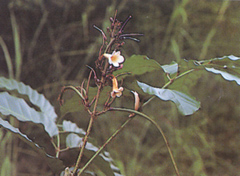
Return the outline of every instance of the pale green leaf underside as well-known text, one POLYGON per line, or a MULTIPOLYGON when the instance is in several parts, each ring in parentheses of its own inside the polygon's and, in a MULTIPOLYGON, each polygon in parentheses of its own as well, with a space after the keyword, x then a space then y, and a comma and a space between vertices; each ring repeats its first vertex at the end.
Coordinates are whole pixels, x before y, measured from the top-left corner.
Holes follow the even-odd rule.
POLYGON ((217 74, 219 74, 226 80, 231 81, 235 81, 239 86, 240 84, 240 78, 232 74, 222 71, 218 70, 214 68, 208 68, 206 67, 205 69, 210 72, 217 74))
POLYGON ((76 124, 71 122, 72 121, 68 121, 64 120, 62 126, 64 131, 69 132, 77 133, 80 134, 85 135, 86 133, 83 129, 79 128, 76 124))
MULTIPOLYGON (((66 143, 67 147, 73 148, 82 146, 83 140, 83 139, 76 134, 72 133, 68 135, 66 139, 66 143)), ((99 149, 93 145, 89 142, 87 142, 85 149, 87 150, 91 150, 95 152, 99 149)))
POLYGON ((35 143, 24 134, 20 132, 18 128, 13 127, 9 122, 4 120, 0 117, 0 126, 1 126, 5 129, 11 132, 28 143, 31 147, 35 149, 40 155, 46 159, 46 161, 54 173, 58 174, 59 173, 64 169, 64 166, 61 160, 58 159, 47 154, 39 145, 35 143))
POLYGON ((49 118, 49 120, 55 121, 57 117, 54 108, 50 103, 44 96, 45 95, 40 94, 35 90, 31 88, 32 87, 26 85, 21 82, 18 82, 12 79, 7 79, 3 77, 0 77, 0 88, 4 88, 8 90, 16 90, 20 93, 18 94, 26 95, 28 96, 31 103, 40 108, 41 112, 45 114, 45 116, 49 118))
MULTIPOLYGON (((105 153, 100 153, 95 159, 93 163, 94 163, 107 175, 111 175, 113 176, 117 174, 117 175, 122 176, 119 174, 120 170, 117 167, 112 164, 113 160, 108 152, 103 152, 105 153)), ((74 133, 67 135, 66 141, 67 147, 74 148, 79 148, 81 145, 82 147, 83 139, 76 134, 72 134, 74 133)), ((90 159, 91 156, 98 151, 98 148, 89 142, 87 142, 84 153, 85 156, 90 159)))
POLYGON ((219 60, 228 59, 234 61, 240 60, 240 58, 233 55, 228 55, 230 56, 224 56, 221 58, 216 58, 212 60, 219 60))
POLYGON ((1 113, 6 116, 11 115, 15 117, 20 121, 31 121, 35 123, 39 123, 43 125, 45 129, 45 130, 51 137, 58 134, 58 129, 54 121, 50 119, 49 118, 45 113, 39 112, 29 106, 23 99, 12 96, 8 93, 7 92, 3 92, 1 93, 0 94, 0 113, 1 113))
POLYGON ((144 83, 138 82, 139 87, 146 93, 151 94, 149 95, 154 95, 161 99, 165 101, 169 101, 169 100, 175 103, 179 111, 184 115, 190 115, 197 111, 200 107, 200 102, 197 101, 193 98, 181 92, 174 90, 157 88, 150 86, 144 83))
POLYGON ((173 61, 171 64, 167 65, 163 65, 161 66, 165 73, 172 74, 177 73, 178 69, 178 63, 177 63, 173 61))
MULTIPOLYGON (((76 134, 75 133, 84 134, 85 134, 85 131, 78 127, 77 126, 76 124, 69 121, 63 121, 63 129, 66 131, 71 132, 69 131, 74 132, 74 133, 69 134, 66 139, 66 143, 67 147, 73 148, 77 148, 81 147, 83 142, 83 138, 76 134)), ((105 153, 100 153, 95 160, 95 164, 107 175, 114 175, 114 171, 119 172, 119 169, 111 163, 113 161, 108 152, 103 152, 105 153)), ((84 151, 85 156, 90 158, 92 155, 98 151, 98 147, 97 147, 90 142, 88 141, 85 147, 85 153, 84 151)))
POLYGON ((211 61, 210 64, 205 66, 205 69, 210 72, 217 74, 219 74, 226 80, 231 81, 235 81, 239 86, 240 84, 240 58, 232 55, 228 56, 225 56, 221 58, 216 58, 209 61, 211 61))

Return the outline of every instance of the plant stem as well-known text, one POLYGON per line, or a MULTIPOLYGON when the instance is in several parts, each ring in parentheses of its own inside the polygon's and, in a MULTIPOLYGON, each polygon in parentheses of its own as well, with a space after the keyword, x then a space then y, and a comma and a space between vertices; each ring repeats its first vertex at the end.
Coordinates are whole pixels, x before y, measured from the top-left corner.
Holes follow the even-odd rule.
MULTIPOLYGON (((181 77, 194 71, 196 70, 194 69, 190 69, 192 70, 187 70, 187 71, 177 76, 166 83, 162 88, 163 89, 167 88, 168 86, 172 84, 175 80, 181 78, 181 77)), ((156 96, 152 96, 149 100, 142 105, 142 107, 146 106, 147 104, 153 100, 156 96)))
POLYGON ((187 74, 188 74, 196 70, 194 69, 190 69, 192 70, 188 70, 181 74, 172 79, 163 86, 162 89, 164 89, 170 85, 177 79, 181 78, 181 77, 186 75, 187 74))
POLYGON ((80 153, 79 153, 77 161, 75 167, 73 171, 73 175, 75 175, 76 172, 79 167, 79 165, 81 161, 83 154, 84 149, 86 145, 88 137, 90 133, 94 120, 94 116, 92 115, 90 119, 87 131, 85 137, 84 135, 83 143, 81 147, 80 153))
POLYGON ((91 116, 88 126, 86 133, 85 137, 84 135, 83 143, 81 147, 80 152, 78 156, 78 157, 75 167, 73 171, 73 175, 74 175, 79 167, 79 165, 81 161, 83 154, 84 149, 86 145, 87 141, 89 135, 94 121, 96 114, 96 110, 98 102, 99 97, 100 95, 102 84, 100 84, 98 88, 98 91, 96 96, 96 100, 94 105, 93 114, 92 112, 91 116))
MULTIPOLYGON (((86 133, 85 137, 84 135, 83 143, 80 150, 76 164, 76 165, 73 171, 73 175, 74 175, 79 167, 79 165, 81 161, 83 154, 84 149, 86 145, 89 134, 90 136, 91 129, 93 125, 94 120, 96 116, 96 111, 98 102, 102 87, 103 84, 105 79, 104 78, 102 75, 102 81, 98 87, 98 89, 95 102, 93 110, 91 116, 88 126, 86 133)), ((78 174, 79 176, 81 175, 79 174, 78 174)))
MULTIPOLYGON (((65 86, 64 88, 63 86, 62 92, 59 97, 59 101, 61 101, 63 95, 63 91, 64 92, 69 89, 75 91, 82 100, 85 100, 84 96, 76 87, 72 86, 65 86)), ((89 108, 87 108, 88 113, 91 114, 91 110, 90 112, 89 108)))
MULTIPOLYGON (((101 76, 101 81, 99 85, 98 86, 98 92, 97 90, 96 98, 93 110, 91 114, 91 117, 88 126, 86 134, 84 137, 82 146, 81 147, 75 167, 73 171, 73 176, 76 173, 82 158, 84 149, 86 145, 88 137, 90 133, 94 120, 96 117, 96 115, 97 111, 96 111, 100 94, 103 87, 105 83, 106 77, 106 72, 109 65, 108 61, 106 58, 104 69, 101 76)), ((105 50, 105 52, 109 52, 110 51, 113 44, 115 40, 115 39, 113 36, 110 40, 110 41, 105 50)), ((81 172, 80 173, 79 171, 78 176, 80 176, 81 172)))
MULTIPOLYGON (((97 96, 95 103, 94 109, 92 114, 89 109, 87 109, 88 111, 91 115, 91 116, 87 130, 86 134, 84 138, 82 146, 77 160, 76 165, 73 171, 73 174, 75 174, 78 168, 81 161, 82 155, 83 157, 83 152, 87 142, 87 139, 90 133, 92 127, 96 112, 96 109, 100 93, 101 88, 101 84, 98 89, 97 96)), ((74 90, 79 96, 80 98, 84 100, 84 96, 80 93, 78 89, 77 89, 73 86, 67 86, 63 88, 62 93, 65 91, 65 90, 70 89, 74 90)), ((60 96, 60 100, 62 98, 62 94, 60 96)))
POLYGON ((107 140, 98 150, 88 161, 84 166, 79 172, 78 175, 80 176, 80 175, 91 163, 100 153, 116 136, 120 133, 123 129, 133 118, 129 118, 113 133, 107 140))
POLYGON ((173 166, 175 170, 176 175, 179 176, 180 176, 179 171, 178 169, 175 161, 171 150, 169 144, 165 135, 163 131, 159 125, 152 119, 148 116, 138 111, 133 110, 129 109, 121 108, 112 108, 109 110, 121 111, 134 113, 143 117, 148 120, 157 127, 157 128, 161 134, 163 138, 169 153, 173 166))

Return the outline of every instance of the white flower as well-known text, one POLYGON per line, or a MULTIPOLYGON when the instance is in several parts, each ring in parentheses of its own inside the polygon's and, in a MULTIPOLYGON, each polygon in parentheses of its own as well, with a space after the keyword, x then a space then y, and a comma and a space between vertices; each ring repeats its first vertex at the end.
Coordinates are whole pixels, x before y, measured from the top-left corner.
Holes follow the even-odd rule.
POLYGON ((113 76, 112 81, 112 88, 111 97, 113 98, 117 96, 118 97, 120 97, 122 95, 123 87, 119 87, 118 89, 118 82, 115 76, 113 76))
POLYGON ((121 54, 120 51, 113 51, 113 52, 112 54, 108 54, 106 53, 102 55, 107 58, 109 62, 110 65, 111 63, 114 67, 118 67, 121 65, 119 64, 124 62, 124 58, 121 54))

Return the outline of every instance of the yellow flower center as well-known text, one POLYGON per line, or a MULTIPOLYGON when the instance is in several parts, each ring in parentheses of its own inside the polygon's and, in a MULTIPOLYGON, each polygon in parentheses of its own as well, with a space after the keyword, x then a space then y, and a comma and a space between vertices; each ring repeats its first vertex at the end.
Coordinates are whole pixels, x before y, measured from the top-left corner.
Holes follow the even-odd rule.
POLYGON ((111 58, 112 62, 117 62, 118 58, 118 56, 114 54, 114 56, 113 54, 111 58))

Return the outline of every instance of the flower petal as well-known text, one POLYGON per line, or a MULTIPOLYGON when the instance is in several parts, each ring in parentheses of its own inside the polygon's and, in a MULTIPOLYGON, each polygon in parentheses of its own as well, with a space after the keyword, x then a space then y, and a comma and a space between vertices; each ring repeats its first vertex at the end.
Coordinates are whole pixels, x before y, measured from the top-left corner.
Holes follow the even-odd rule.
POLYGON ((115 67, 119 67, 119 63, 117 62, 112 62, 110 63, 109 61, 109 64, 111 64, 115 67))
POLYGON ((117 96, 118 97, 120 97, 122 95, 123 87, 118 88, 118 82, 115 76, 113 76, 112 81, 112 88, 111 97, 113 98, 117 96))
POLYGON ((111 64, 115 67, 119 67, 120 63, 123 63, 124 61, 124 57, 122 56, 120 51, 113 51, 113 53, 111 54, 104 53, 103 56, 107 58, 109 62, 109 64, 111 64))
POLYGON ((110 60, 110 59, 112 56, 112 54, 110 54, 104 53, 103 56, 110 60))
POLYGON ((137 111, 139 108, 140 103, 140 99, 138 93, 135 91, 130 91, 134 94, 135 100, 135 110, 137 111))

